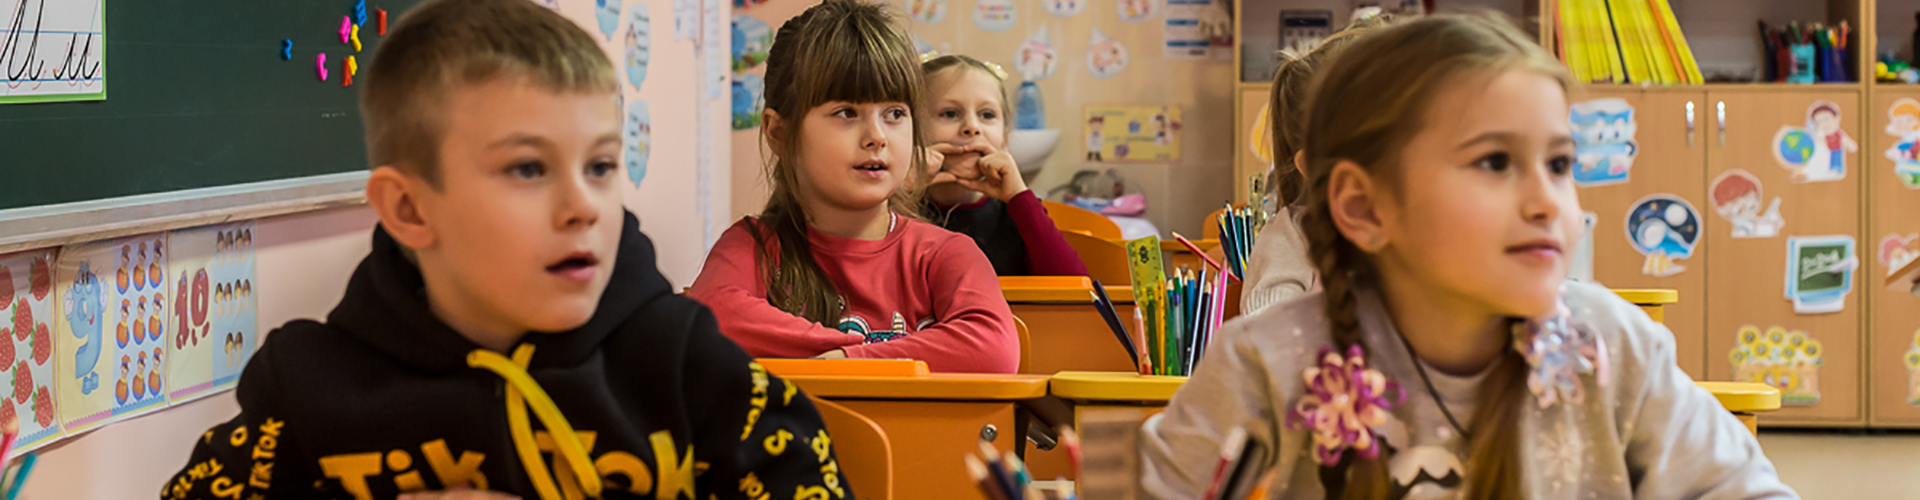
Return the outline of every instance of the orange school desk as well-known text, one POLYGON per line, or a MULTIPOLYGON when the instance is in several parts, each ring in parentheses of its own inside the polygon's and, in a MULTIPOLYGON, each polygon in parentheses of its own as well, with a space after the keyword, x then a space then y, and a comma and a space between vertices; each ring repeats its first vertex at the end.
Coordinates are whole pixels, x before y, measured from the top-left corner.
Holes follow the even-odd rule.
POLYGON ((1664 323, 1664 306, 1678 302, 1678 290, 1666 289, 1613 289, 1612 291, 1624 299, 1642 308, 1654 321, 1664 323))
MULTIPOLYGON (((1091 280, 1084 277, 1029 276, 999 278, 1002 291, 1015 316, 1021 318, 1029 327, 1031 343, 1025 374, 1049 374, 1071 370, 1094 371, 1133 371, 1133 363, 1094 305, 1089 295, 1093 292, 1091 280)), ((1130 330, 1134 306, 1131 287, 1106 285, 1105 291, 1113 301, 1124 325, 1130 330)))
POLYGON ((1015 450, 1023 437, 1016 431, 1016 403, 1046 396, 1048 377, 1031 375, 930 374, 915 376, 826 375, 820 370, 785 370, 795 375, 782 374, 782 368, 799 365, 826 366, 846 360, 785 360, 764 364, 774 373, 796 384, 809 395, 838 404, 879 424, 890 443, 894 488, 889 496, 855 491, 862 498, 929 499, 985 499, 970 480, 962 462, 964 454, 977 451, 980 440, 987 435, 997 448, 1006 451, 1015 450))

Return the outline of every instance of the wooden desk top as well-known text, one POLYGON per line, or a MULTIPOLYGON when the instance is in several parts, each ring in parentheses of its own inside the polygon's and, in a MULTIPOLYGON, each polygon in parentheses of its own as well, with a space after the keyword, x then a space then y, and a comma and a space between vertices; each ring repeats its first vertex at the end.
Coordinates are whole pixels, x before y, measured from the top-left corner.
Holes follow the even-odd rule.
POLYGON ((1012 401, 1041 398, 1047 395, 1049 377, 1044 375, 1031 375, 951 374, 936 373, 921 377, 861 376, 831 376, 809 375, 784 377, 812 395, 825 398, 921 400, 996 401, 1012 401))
POLYGON ((1700 386, 1709 390, 1727 410, 1737 412, 1748 412, 1776 410, 1780 408, 1780 392, 1775 388, 1764 384, 1733 382, 1695 382, 1700 386))
MULTIPOLYGON (((1091 304, 1092 282, 1089 278, 1077 276, 1008 276, 999 278, 1001 288, 1005 299, 1010 303, 1058 303, 1091 304)), ((1132 290, 1130 286, 1110 286, 1104 286, 1108 297, 1117 304, 1127 304, 1133 302, 1132 290)))
POLYGON ((1166 402, 1187 381, 1189 377, 1155 376, 1144 376, 1129 372, 1088 372, 1066 371, 1054 375, 1050 383, 1050 391, 1055 396, 1068 399, 1099 401, 1133 401, 1166 402))
POLYGON ((1679 299, 1677 290, 1669 289, 1612 289, 1613 292, 1630 302, 1637 305, 1663 305, 1677 303, 1679 299))

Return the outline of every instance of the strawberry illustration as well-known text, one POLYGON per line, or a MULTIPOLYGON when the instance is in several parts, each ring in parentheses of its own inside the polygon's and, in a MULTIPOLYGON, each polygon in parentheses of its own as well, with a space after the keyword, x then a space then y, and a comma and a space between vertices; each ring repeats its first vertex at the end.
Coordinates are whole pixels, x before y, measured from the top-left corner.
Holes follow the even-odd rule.
POLYGON ((52 399, 48 387, 42 385, 35 394, 33 401, 33 407, 35 416, 34 421, 42 427, 50 427, 55 417, 52 399))
POLYGON ((0 401, 0 422, 13 420, 17 417, 16 412, 15 405, 9 401, 0 401))
MULTIPOLYGON (((0 339, 0 366, 13 366, 16 355, 16 349, 15 342, 11 339, 9 334, 8 338, 0 339)), ((7 333, 1 330, 0 333, 7 333)))
POLYGON ((13 330, 18 334, 21 332, 30 332, 34 323, 31 310, 25 298, 20 298, 15 305, 13 330))
POLYGON ((14 391, 13 398, 16 403, 25 404, 31 395, 34 383, 26 361, 23 360, 18 362, 14 374, 14 391))
POLYGON ((45 323, 41 323, 37 325, 31 340, 31 351, 34 364, 39 365, 46 365, 50 359, 53 343, 51 338, 49 329, 45 323))
POLYGON ((31 293, 35 300, 44 300, 50 292, 52 283, 50 267, 46 258, 35 258, 30 265, 30 281, 31 293))
POLYGON ((15 291, 11 270, 6 266, 0 266, 0 304, 12 303, 15 296, 15 291))

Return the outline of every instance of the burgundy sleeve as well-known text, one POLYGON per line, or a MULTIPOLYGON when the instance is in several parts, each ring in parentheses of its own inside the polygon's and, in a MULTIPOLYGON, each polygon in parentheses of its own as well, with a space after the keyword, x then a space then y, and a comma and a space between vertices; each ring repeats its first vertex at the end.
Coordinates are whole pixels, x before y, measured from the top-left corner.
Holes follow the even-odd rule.
POLYGON ((847 346, 862 343, 863 337, 842 333, 778 309, 767 301, 766 287, 760 278, 749 219, 744 219, 724 232, 708 255, 700 274, 687 294, 715 312, 721 332, 755 357, 807 358, 847 346))
POLYGON ((1064 239, 1045 210, 1044 206, 1030 189, 1015 195, 1007 204, 1008 213, 1015 222, 1026 248, 1029 271, 1032 275, 1050 276, 1088 276, 1088 271, 1077 253, 1064 239))

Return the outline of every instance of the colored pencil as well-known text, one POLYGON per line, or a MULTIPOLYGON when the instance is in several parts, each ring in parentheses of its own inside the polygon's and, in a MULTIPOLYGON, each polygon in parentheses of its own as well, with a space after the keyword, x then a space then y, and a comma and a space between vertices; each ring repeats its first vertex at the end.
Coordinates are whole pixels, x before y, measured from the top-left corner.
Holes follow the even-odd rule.
POLYGON ((971 454, 966 454, 963 459, 971 477, 975 481, 977 488, 991 500, 1011 500, 996 479, 992 477, 988 466, 979 458, 971 454))
POLYGON ((5 500, 16 500, 31 472, 38 456, 37 454, 28 454, 23 457, 17 473, 15 473, 5 496, 5 500))
POLYGON ((1014 480, 1008 473, 999 450, 995 449, 989 442, 983 441, 978 444, 987 466, 989 474, 1001 487, 1008 500, 1021 500, 1020 491, 1015 486, 1014 480))
MULTIPOLYGON (((1178 233, 1172 232, 1175 239, 1199 256, 1216 271, 1224 272, 1225 270, 1219 262, 1215 260, 1195 244, 1178 233)), ((1240 281, 1239 277, 1235 276, 1234 281, 1240 281)), ((1223 256, 1226 254, 1223 249, 1223 256)))
POLYGON ((1137 366, 1139 359, 1139 354, 1135 349, 1128 334, 1122 325, 1113 304, 1105 294, 1104 287, 1098 280, 1093 280, 1093 289, 1090 293, 1091 298, 1109 328, 1126 350, 1130 357, 1137 366))
POLYGON ((1076 431, 1072 427, 1065 425, 1058 426, 1059 443, 1066 448, 1071 464, 1072 469, 1075 473, 1075 477, 1080 477, 1081 465, 1082 460, 1081 443, 1080 439, 1076 431))
POLYGON ((1227 484, 1248 438, 1244 428, 1235 425, 1227 434, 1221 445, 1219 459, 1216 463, 1214 474, 1202 499, 1211 500, 1221 499, 1232 492, 1222 490, 1227 484))
MULTIPOLYGON (((1145 324, 1141 306, 1136 305, 1134 309, 1134 331, 1132 339, 1144 353, 1149 347, 1145 338, 1145 324)), ((1147 356, 1142 355, 1136 360, 1138 365, 1138 371, 1140 375, 1152 375, 1152 369, 1151 359, 1147 356)))

